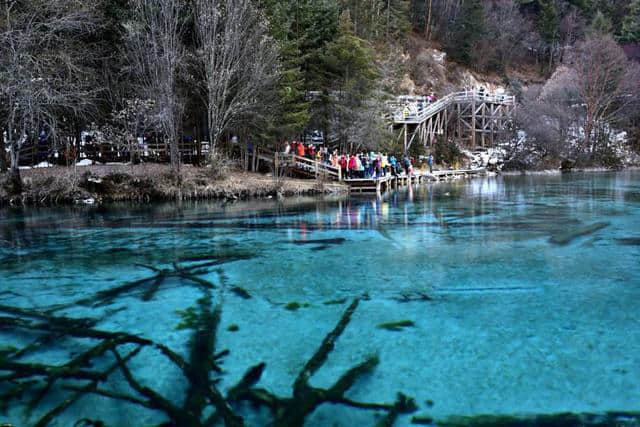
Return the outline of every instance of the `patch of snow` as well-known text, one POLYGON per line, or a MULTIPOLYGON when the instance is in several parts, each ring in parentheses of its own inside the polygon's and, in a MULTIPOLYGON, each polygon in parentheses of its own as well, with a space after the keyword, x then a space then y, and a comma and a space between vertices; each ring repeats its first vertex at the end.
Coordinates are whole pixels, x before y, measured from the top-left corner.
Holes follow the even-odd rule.
POLYGON ((93 165, 93 161, 89 159, 84 159, 76 163, 76 166, 88 166, 93 165))
POLYGON ((430 53, 434 61, 438 62, 436 63, 444 64, 445 61, 447 56, 445 52, 433 49, 432 49, 430 53))
POLYGON ((52 167, 55 166, 47 161, 43 161, 34 166, 34 168, 45 168, 52 167))
POLYGON ((469 159, 469 167, 472 169, 480 169, 489 168, 493 170, 501 170, 504 164, 506 156, 506 150, 502 148, 496 147, 495 148, 479 149, 475 151, 463 150, 463 154, 469 159))

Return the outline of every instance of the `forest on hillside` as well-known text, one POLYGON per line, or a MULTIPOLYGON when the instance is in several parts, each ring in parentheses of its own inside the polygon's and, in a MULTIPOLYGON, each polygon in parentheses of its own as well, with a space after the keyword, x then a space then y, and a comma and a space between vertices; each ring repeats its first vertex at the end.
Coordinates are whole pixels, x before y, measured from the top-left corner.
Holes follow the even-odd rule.
MULTIPOLYGON (((638 54, 640 38, 640 0, 146 0, 11 0, 0 3, 0 140, 0 170, 18 171, 21 150, 45 142, 69 164, 76 160, 78 143, 87 133, 96 141, 122 147, 132 153, 139 137, 150 135, 167 143, 171 165, 177 172, 181 162, 180 143, 190 140, 208 141, 208 162, 214 164, 230 153, 230 141, 276 147, 284 141, 301 137, 310 130, 322 131, 326 143, 344 150, 376 149, 397 150, 396 139, 385 124, 385 102, 401 93, 400 82, 417 71, 406 39, 417 36, 431 46, 445 51, 450 62, 481 73, 501 76, 507 89, 517 95, 521 105, 513 130, 524 129, 528 136, 520 153, 536 151, 536 161, 567 158, 616 164, 610 143, 620 131, 628 131, 626 141, 637 149, 640 123, 638 65, 627 58, 638 54), (549 81, 544 85, 522 85, 512 71, 526 69, 549 81)), ((532 163, 516 158, 516 163, 527 168, 532 163)))

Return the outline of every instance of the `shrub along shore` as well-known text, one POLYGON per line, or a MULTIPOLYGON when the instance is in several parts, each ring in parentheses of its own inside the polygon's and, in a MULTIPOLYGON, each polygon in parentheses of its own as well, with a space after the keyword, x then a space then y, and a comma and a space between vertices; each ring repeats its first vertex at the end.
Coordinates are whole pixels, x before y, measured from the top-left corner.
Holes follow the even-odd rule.
POLYGON ((272 176, 243 172, 229 172, 224 178, 215 178, 208 168, 197 168, 185 165, 181 169, 179 175, 172 173, 169 165, 146 164, 142 165, 114 165, 77 167, 73 168, 59 167, 28 169, 22 170, 23 190, 21 194, 12 194, 9 190, 8 174, 0 174, 0 206, 23 205, 51 205, 79 203, 95 203, 121 201, 143 202, 181 200, 210 199, 244 199, 253 198, 332 194, 349 192, 347 186, 338 183, 286 178, 278 179, 272 176))

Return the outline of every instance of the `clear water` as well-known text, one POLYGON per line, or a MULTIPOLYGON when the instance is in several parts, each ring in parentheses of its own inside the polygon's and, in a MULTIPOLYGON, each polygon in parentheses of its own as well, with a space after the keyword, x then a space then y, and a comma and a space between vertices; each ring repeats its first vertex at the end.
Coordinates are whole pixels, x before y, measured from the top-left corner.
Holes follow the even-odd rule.
MULTIPOLYGON (((148 282, 106 300, 99 292, 154 275, 145 265, 167 270, 218 261, 196 275, 217 286, 211 293, 214 304, 221 303, 222 315, 216 338, 216 352, 228 349, 217 386, 223 393, 239 381, 246 369, 260 362, 267 364, 257 386, 283 397, 291 396, 294 379, 354 298, 363 298, 324 366, 309 380, 312 386, 329 388, 345 371, 376 353, 381 363, 355 383, 345 396, 361 402, 393 403, 398 391, 416 399, 419 414, 441 419, 454 415, 625 411, 640 410, 640 171, 621 172, 554 176, 500 177, 418 187, 383 198, 313 199, 226 204, 203 202, 146 206, 123 205, 0 211, 0 305, 45 311, 52 315, 96 319, 93 329, 129 332, 164 344, 188 359, 191 330, 176 328, 183 319, 179 311, 198 306, 204 290, 196 283, 171 274, 153 293, 148 282), (415 325, 394 331, 377 327, 383 323, 410 319, 415 325)), ((88 393, 48 424, 67 427, 82 418, 101 419, 109 425, 152 425, 167 419, 161 412, 88 393)), ((189 385, 176 366, 155 348, 145 347, 128 363, 134 377, 180 407, 189 385)), ((33 391, 8 401, 0 421, 29 426, 71 394, 67 386, 87 383, 62 379, 32 408, 33 391)), ((95 340, 58 335, 13 361, 61 365, 97 344, 95 340)), ((305 425, 374 425, 385 413, 326 404, 309 416, 305 425)), ((0 326, 0 349, 10 354, 44 335, 0 326)), ((99 388, 137 396, 117 369, 99 388)), ((245 405, 236 408, 250 426, 268 424, 268 414, 245 405)), ((92 360, 87 369, 104 369, 115 361, 109 352, 92 360)), ((0 394, 8 392, 16 383, 0 380, 0 394)), ((410 416, 402 415, 395 425, 410 425, 410 416)), ((5 311, 0 317, 22 317, 5 311)), ((121 346, 123 356, 134 346, 121 346)))

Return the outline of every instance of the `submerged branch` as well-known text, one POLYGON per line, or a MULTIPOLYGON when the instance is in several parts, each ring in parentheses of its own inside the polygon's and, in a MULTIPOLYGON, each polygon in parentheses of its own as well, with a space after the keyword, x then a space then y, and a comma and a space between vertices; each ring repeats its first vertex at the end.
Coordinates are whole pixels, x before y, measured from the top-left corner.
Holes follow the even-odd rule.
MULTIPOLYGON (((40 419, 35 425, 35 427, 44 427, 52 421, 54 417, 59 415, 83 396, 86 392, 92 392, 97 388, 98 381, 93 381, 82 387, 73 388, 70 386, 64 386, 64 388, 76 391, 76 393, 71 397, 63 401, 62 403, 51 410, 40 419)), ((106 371, 102 372, 105 379, 118 368, 119 362, 112 364, 106 371)), ((125 363, 138 354, 142 347, 138 347, 125 356, 123 360, 125 363)))
POLYGON ((446 427, 468 427, 472 426, 483 427, 499 427, 520 426, 524 427, 549 426, 637 426, 640 421, 640 412, 608 412, 603 414, 583 413, 568 413, 522 416, 498 415, 458 416, 449 417, 443 420, 436 420, 435 425, 446 427))
POLYGON ((299 374, 294 383, 294 395, 303 391, 304 388, 308 386, 308 380, 325 362, 329 354, 333 349, 337 339, 342 333, 350 321, 352 315, 356 309, 360 300, 356 298, 349 306, 334 329, 326 336, 318 349, 311 358, 305 365, 303 369, 299 374))
MULTIPOLYGON (((282 427, 303 426, 307 417, 314 412, 316 408, 324 403, 342 404, 350 407, 367 410, 383 410, 388 412, 385 425, 392 425, 396 418, 401 413, 413 412, 416 408, 415 401, 401 394, 398 395, 398 401, 393 404, 362 403, 347 399, 343 396, 356 382, 359 378, 373 370, 379 364, 378 356, 372 356, 363 362, 351 368, 338 379, 333 386, 328 389, 316 388, 309 385, 309 379, 325 363, 337 340, 345 330, 359 303, 359 299, 355 299, 345 311, 332 331, 327 334, 319 347, 303 368, 296 378, 292 398, 281 398, 261 388, 252 388, 254 384, 258 382, 265 368, 265 364, 261 363, 249 369, 238 383, 229 390, 227 397, 229 401, 248 401, 256 405, 268 407, 274 417, 273 425, 282 427)), ((216 421, 215 416, 208 421, 216 421)))

